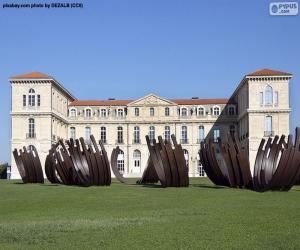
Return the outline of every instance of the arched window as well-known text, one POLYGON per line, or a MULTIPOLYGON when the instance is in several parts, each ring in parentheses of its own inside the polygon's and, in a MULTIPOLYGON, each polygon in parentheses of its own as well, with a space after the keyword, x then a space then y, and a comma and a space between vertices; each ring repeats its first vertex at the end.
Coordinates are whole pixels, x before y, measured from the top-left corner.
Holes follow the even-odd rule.
POLYGON ((140 128, 137 126, 135 126, 134 129, 134 138, 133 143, 137 144, 140 143, 140 128))
POLYGON ((135 112, 135 116, 138 117, 139 115, 139 108, 135 108, 134 110, 135 112))
POLYGON ((35 90, 34 89, 30 89, 29 91, 28 100, 28 105, 32 107, 35 106, 35 90))
POLYGON ((273 90, 271 86, 269 85, 267 85, 265 89, 265 105, 272 105, 273 103, 273 90))
POLYGON ((170 126, 165 126, 164 131, 164 138, 166 141, 170 141, 171 133, 170 126))
POLYGON ((183 117, 187 116, 187 108, 182 108, 181 111, 181 116, 185 116, 183 117))
POLYGON ((170 116, 170 111, 169 107, 166 107, 165 110, 165 116, 170 116))
POLYGON ((184 156, 186 163, 187 169, 189 166, 189 155, 188 150, 184 149, 183 150, 184 156))
POLYGON ((87 118, 91 118, 92 114, 92 110, 89 108, 88 107, 85 111, 85 117, 87 118))
POLYGON ((117 143, 123 143, 123 127, 119 126, 118 128, 117 126, 117 143))
POLYGON ((272 121, 272 116, 266 116, 265 121, 265 136, 273 136, 273 132, 272 121))
POLYGON ((141 152, 138 150, 134 150, 133 155, 133 160, 134 170, 132 171, 136 172, 140 172, 141 162, 141 152))
POLYGON ((200 116, 204 116, 205 114, 205 108, 203 107, 199 107, 197 111, 197 115, 200 116))
POLYGON ((155 127, 154 126, 150 126, 149 129, 149 138, 152 142, 155 138, 155 127))
POLYGON ((199 126, 199 139, 198 143, 200 143, 204 141, 205 137, 205 133, 204 126, 200 125, 202 126, 199 126))
POLYGON ((86 143, 89 143, 90 141, 91 132, 91 128, 90 127, 86 127, 85 130, 85 139, 86 143))
POLYGON ((123 174, 125 170, 124 161, 124 153, 120 148, 120 151, 117 157, 117 165, 118 171, 122 174, 123 174))
POLYGON ((230 128, 229 128, 231 136, 234 136, 235 132, 235 125, 230 125, 230 128))
POLYGON ((182 126, 181 137, 181 143, 183 144, 187 144, 188 143, 187 134, 187 126, 182 126))
POLYGON ((28 151, 34 151, 35 150, 35 146, 33 145, 29 145, 27 148, 28 151))
POLYGON ((101 109, 100 112, 100 117, 105 118, 107 116, 107 112, 106 109, 101 109))
POLYGON ((149 111, 150 112, 150 116, 154 116, 155 115, 154 108, 152 106, 149 111))
POLYGON ((76 117, 76 109, 74 108, 73 107, 70 111, 70 117, 76 117))
POLYGON ((107 143, 106 138, 106 127, 101 127, 100 130, 100 141, 101 139, 102 143, 106 144, 104 143, 107 143))
POLYGON ((70 127, 70 139, 71 137, 74 141, 76 138, 76 131, 75 127, 70 127))
POLYGON ((32 118, 31 118, 27 121, 29 122, 28 131, 28 136, 26 137, 31 138, 35 138, 35 120, 32 118))
POLYGON ((220 114, 220 107, 218 106, 214 106, 213 109, 213 115, 215 116, 219 116, 220 114))

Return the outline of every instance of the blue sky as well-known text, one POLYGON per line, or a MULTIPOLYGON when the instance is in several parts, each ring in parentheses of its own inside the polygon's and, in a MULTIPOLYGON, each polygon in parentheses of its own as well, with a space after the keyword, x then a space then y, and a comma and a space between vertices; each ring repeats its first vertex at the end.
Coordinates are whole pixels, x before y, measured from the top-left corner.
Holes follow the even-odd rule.
MULTIPOLYGON (((202 98, 229 97, 245 74, 263 68, 269 68, 292 72, 294 76, 291 85, 292 129, 300 123, 300 86, 300 16, 270 16, 268 10, 270 1, 256 0, 233 1, 151 0, 116 0, 98 1, 83 1, 84 9, 2 9, 2 0, 0 12, 0 87, 1 139, 0 162, 10 161, 10 86, 8 82, 9 76, 35 71, 39 71, 52 75, 79 99, 138 98, 152 92, 167 98, 174 98, 198 96, 202 98)), ((32 1, 15 1, 19 3, 32 1)))

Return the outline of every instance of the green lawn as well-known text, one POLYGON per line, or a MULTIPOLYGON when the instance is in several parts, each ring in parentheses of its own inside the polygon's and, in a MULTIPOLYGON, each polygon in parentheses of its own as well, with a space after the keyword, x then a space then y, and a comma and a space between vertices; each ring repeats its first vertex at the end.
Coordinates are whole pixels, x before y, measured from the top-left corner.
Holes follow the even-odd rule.
POLYGON ((129 186, 115 182, 109 187, 92 187, 86 188, 45 184, 20 184, 20 181, 0 181, 0 249, 64 249, 68 248, 85 249, 212 249, 300 249, 300 187, 295 187, 289 192, 276 192, 256 193, 251 191, 225 188, 212 185, 208 179, 200 178, 191 179, 191 184, 189 188, 168 188, 164 189, 157 186, 148 187, 138 186, 129 186))

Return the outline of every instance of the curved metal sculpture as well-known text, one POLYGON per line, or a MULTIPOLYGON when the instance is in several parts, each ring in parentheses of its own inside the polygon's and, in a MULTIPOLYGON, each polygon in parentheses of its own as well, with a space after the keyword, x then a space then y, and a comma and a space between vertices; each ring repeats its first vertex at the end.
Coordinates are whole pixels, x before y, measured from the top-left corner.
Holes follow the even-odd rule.
POLYGON ((252 178, 250 169, 249 160, 245 145, 235 136, 233 137, 229 135, 222 141, 215 143, 210 140, 201 143, 201 148, 199 152, 201 163, 207 175, 212 181, 216 185, 245 188, 261 192, 269 190, 289 190, 296 182, 299 178, 300 174, 300 128, 296 128, 296 137, 294 145, 292 142, 292 135, 289 135, 287 144, 285 141, 285 136, 275 136, 274 139, 269 138, 265 144, 265 139, 262 139, 257 153, 254 169, 253 178, 252 178))
POLYGON ((20 148, 19 153, 17 149, 13 150, 13 155, 20 175, 24 183, 44 183, 44 180, 43 173, 40 160, 37 152, 35 148, 27 150, 26 147, 23 147, 23 152, 20 148))
POLYGON ((163 187, 187 187, 189 184, 188 170, 181 145, 177 143, 176 138, 174 135, 171 136, 174 147, 174 150, 172 147, 171 142, 167 141, 165 143, 160 135, 158 138, 158 143, 154 140, 150 142, 149 136, 145 136, 150 154, 146 168, 141 179, 136 182, 139 184, 155 183, 159 181, 163 187))
POLYGON ((59 183, 67 185, 78 185, 82 186, 99 185, 111 185, 111 180, 110 165, 108 161, 107 154, 101 140, 99 143, 102 151, 100 151, 93 135, 91 135, 90 138, 92 143, 88 145, 85 143, 83 138, 76 140, 71 139, 67 142, 68 150, 61 139, 57 144, 53 145, 46 158, 45 165, 45 172, 48 179, 51 183, 59 183))

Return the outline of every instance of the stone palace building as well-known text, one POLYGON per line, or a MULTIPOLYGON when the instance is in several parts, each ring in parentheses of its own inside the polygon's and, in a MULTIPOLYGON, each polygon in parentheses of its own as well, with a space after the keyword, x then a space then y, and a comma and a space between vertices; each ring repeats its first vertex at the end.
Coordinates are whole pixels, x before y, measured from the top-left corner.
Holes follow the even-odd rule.
MULTIPOLYGON (((289 73, 267 69, 263 69, 246 75, 242 80, 230 98, 226 99, 202 99, 195 97, 188 99, 168 99, 152 94, 140 98, 136 100, 119 100, 115 99, 101 100, 78 100, 53 77, 42 73, 36 72, 14 76, 9 79, 12 91, 11 122, 11 149, 25 147, 35 147, 39 153, 43 165, 46 156, 52 144, 61 139, 84 137, 89 144, 89 137, 92 133, 97 140, 104 141, 109 157, 113 148, 118 145, 123 152, 118 157, 118 168, 125 176, 140 177, 146 165, 149 155, 144 135, 149 135, 151 140, 160 135, 168 141, 171 134, 175 134, 182 145, 189 168, 189 176, 205 176, 204 172, 199 161, 198 153, 201 141, 210 136, 215 140, 227 133, 237 133, 240 139, 245 141, 248 146, 251 167, 253 168, 257 148, 262 137, 268 137, 277 134, 289 134, 291 108, 289 102, 289 81, 293 75, 289 73)), ((13 156, 11 156, 11 179, 20 178, 13 156)))

